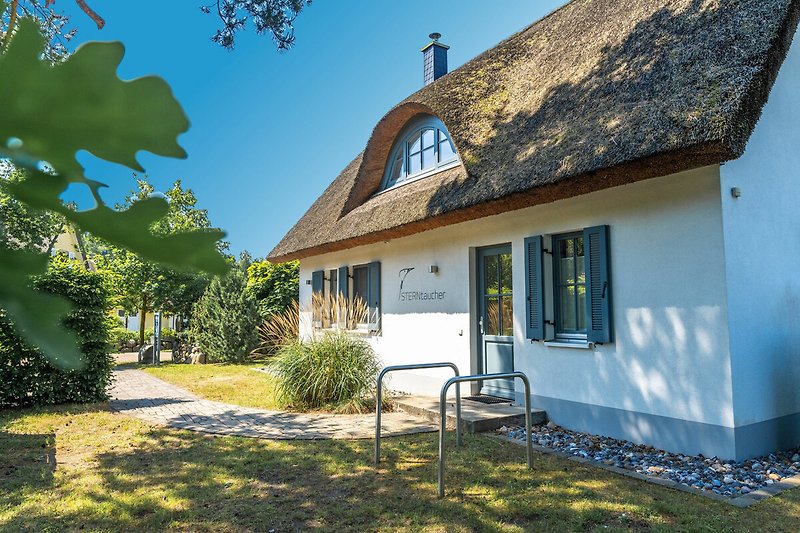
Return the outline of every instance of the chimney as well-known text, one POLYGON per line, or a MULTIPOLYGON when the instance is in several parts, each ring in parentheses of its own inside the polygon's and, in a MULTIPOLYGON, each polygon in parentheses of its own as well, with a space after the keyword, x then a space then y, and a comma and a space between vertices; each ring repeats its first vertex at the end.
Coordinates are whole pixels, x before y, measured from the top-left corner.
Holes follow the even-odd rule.
POLYGON ((422 49, 424 57, 424 85, 426 86, 446 74, 448 70, 447 61, 447 51, 450 47, 438 42, 442 35, 438 33, 433 33, 428 36, 433 40, 422 49))

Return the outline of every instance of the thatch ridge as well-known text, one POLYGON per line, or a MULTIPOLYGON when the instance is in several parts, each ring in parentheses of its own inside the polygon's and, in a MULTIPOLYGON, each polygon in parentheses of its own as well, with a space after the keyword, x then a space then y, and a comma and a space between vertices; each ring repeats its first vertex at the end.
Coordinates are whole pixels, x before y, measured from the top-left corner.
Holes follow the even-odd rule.
POLYGON ((738 158, 743 152, 790 45, 800 17, 800 0, 574 0, 401 102, 377 124, 364 151, 341 174, 268 256, 272 260, 298 258, 395 238, 446 225, 534 205, 609 187, 738 158), (447 127, 461 158, 462 166, 375 196, 394 138, 406 122, 418 112, 437 115, 447 127))

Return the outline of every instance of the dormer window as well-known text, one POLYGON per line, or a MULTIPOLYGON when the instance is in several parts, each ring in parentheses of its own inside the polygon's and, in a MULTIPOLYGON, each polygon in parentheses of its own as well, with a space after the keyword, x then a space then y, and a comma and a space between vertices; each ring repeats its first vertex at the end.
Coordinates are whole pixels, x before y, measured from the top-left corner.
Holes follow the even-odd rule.
POLYGON ((380 191, 397 186, 403 183, 423 177, 453 166, 458 163, 458 156, 443 123, 434 117, 427 116, 413 121, 406 126, 398 137, 391 154, 384 179, 380 191))

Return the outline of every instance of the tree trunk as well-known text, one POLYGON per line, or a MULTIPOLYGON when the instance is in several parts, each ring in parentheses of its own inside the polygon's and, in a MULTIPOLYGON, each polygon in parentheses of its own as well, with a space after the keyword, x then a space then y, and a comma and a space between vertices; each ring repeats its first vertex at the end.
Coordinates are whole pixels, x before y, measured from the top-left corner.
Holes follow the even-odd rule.
POLYGON ((139 337, 139 342, 140 346, 143 346, 145 342, 145 327, 147 308, 147 297, 143 294, 142 301, 142 305, 140 311, 139 337))

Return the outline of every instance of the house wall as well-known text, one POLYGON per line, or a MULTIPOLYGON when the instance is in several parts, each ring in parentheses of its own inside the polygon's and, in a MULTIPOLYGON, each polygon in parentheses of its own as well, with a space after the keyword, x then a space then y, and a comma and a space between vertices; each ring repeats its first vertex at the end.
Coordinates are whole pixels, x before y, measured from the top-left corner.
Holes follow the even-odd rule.
MULTIPOLYGON (((140 317, 139 314, 132 315, 127 317, 120 317, 117 312, 119 310, 114 310, 115 315, 121 322, 124 327, 127 323, 126 329, 129 331, 139 332, 140 317)), ((162 315, 162 327, 167 327, 173 329, 177 329, 176 327, 177 317, 169 315, 162 315)), ((154 313, 148 312, 145 317, 145 329, 154 329, 154 313)))
POLYGON ((52 248, 55 251, 60 251, 68 254, 70 258, 76 258, 80 259, 82 256, 78 245, 77 238, 74 232, 70 230, 71 231, 65 231, 59 234, 52 248))
MULTIPOLYGON (((546 409, 551 419, 564 427, 624 438, 682 452, 734 457, 733 412, 727 329, 727 306, 719 184, 719 167, 715 166, 624 186, 566 200, 442 228, 380 244, 376 244, 301 260, 301 303, 311 299, 311 286, 306 284, 314 270, 382 261, 383 334, 370 340, 386 365, 447 360, 457 363, 462 374, 477 372, 477 348, 474 259, 476 247, 512 242, 514 268, 515 366, 531 378, 534 406, 546 409), (533 235, 561 233, 601 224, 610 225, 615 342, 585 350, 551 347, 525 340, 524 238, 533 235), (445 293, 427 301, 400 301, 400 270, 413 267, 402 290, 445 293), (428 274, 430 264, 439 266, 439 274, 428 274)), ((448 371, 396 374, 390 384, 396 390, 435 395, 448 371)), ((523 390, 517 383, 518 398, 523 390)))
POLYGON ((737 455, 751 456, 800 444, 800 293, 800 213, 798 189, 800 182, 800 109, 796 91, 800 84, 800 45, 794 43, 782 68, 762 116, 742 157, 723 166, 721 170, 721 192, 728 285, 728 293, 737 455), (741 197, 737 199, 730 194, 733 187, 741 188, 741 197))

